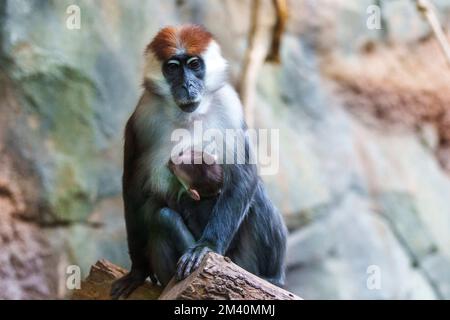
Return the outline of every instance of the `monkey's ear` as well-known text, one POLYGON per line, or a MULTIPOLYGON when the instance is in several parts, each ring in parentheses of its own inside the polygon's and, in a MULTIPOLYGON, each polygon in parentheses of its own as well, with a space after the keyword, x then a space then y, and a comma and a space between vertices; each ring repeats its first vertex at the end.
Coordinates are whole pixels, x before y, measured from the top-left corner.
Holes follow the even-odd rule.
POLYGON ((197 190, 193 189, 189 188, 191 189, 188 189, 188 193, 190 194, 191 198, 197 201, 200 201, 201 199, 200 195, 197 190))

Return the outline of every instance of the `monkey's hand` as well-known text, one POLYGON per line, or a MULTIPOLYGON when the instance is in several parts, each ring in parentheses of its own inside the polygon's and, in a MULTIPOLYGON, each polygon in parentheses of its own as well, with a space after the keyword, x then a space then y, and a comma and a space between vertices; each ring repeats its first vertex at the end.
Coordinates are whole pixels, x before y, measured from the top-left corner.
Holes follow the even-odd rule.
POLYGON ((199 243, 193 247, 187 250, 184 254, 179 260, 177 266, 176 276, 177 280, 181 280, 186 278, 188 276, 195 270, 198 268, 205 255, 209 252, 215 251, 205 244, 199 243))
MULTIPOLYGON (((121 278, 117 280, 113 283, 111 288, 110 295, 113 300, 117 300, 121 297, 125 298, 125 299, 129 297, 134 290, 144 283, 148 275, 147 273, 137 269, 132 268, 130 272, 121 278)), ((153 275, 150 280, 154 283, 157 282, 153 275)))

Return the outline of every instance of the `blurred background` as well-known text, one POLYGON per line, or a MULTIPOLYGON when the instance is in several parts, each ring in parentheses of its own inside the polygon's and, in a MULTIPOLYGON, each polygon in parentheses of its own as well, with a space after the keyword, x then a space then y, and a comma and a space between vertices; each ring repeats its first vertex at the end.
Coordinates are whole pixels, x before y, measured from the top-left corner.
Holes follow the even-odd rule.
MULTIPOLYGON (((271 196, 283 214, 290 232, 287 266, 287 288, 306 299, 450 299, 450 65, 429 22, 413 0, 209 0, 126 0, 71 1, 65 0, 0 0, 0 299, 41 299, 66 297, 66 266, 79 264, 84 278, 93 264, 102 257, 124 267, 129 267, 121 195, 123 129, 140 96, 144 48, 160 28, 166 25, 190 22, 203 24, 215 35, 230 63, 230 79, 241 92, 252 127, 280 129, 281 166, 278 174, 264 177, 271 196), (70 5, 79 6, 80 28, 69 23, 76 11, 70 5)), ((450 1, 433 0, 440 27, 446 32, 450 26, 450 1)))

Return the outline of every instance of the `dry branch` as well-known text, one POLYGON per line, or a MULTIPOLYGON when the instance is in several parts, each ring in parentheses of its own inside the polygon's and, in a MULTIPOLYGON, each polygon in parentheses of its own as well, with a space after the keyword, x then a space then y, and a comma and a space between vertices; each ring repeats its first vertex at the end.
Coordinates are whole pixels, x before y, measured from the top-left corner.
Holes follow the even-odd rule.
POLYGON ((256 95, 256 82, 258 73, 261 66, 263 65, 267 50, 264 42, 265 34, 264 29, 260 22, 261 0, 252 0, 251 22, 248 40, 248 45, 244 59, 242 74, 240 81, 239 91, 244 109, 244 113, 247 124, 251 129, 254 125, 254 106, 256 95))
POLYGON ((272 23, 272 19, 265 16, 266 10, 271 10, 262 5, 266 3, 264 0, 252 0, 251 7, 250 27, 248 37, 248 43, 243 62, 243 66, 238 89, 243 105, 245 118, 249 128, 254 127, 255 112, 256 88, 258 74, 265 61, 280 63, 280 49, 282 36, 285 30, 288 17, 288 8, 286 0, 271 0, 276 17, 275 24, 272 23))
POLYGON ((268 55, 267 56, 266 61, 270 62, 279 63, 281 62, 280 52, 281 42, 282 36, 286 28, 288 17, 288 6, 286 0, 271 0, 273 1, 276 12, 277 19, 273 31, 271 47, 268 55))
POLYGON ((416 0, 416 5, 419 11, 425 16, 439 43, 450 68, 450 45, 447 37, 443 30, 432 4, 429 0, 416 0))

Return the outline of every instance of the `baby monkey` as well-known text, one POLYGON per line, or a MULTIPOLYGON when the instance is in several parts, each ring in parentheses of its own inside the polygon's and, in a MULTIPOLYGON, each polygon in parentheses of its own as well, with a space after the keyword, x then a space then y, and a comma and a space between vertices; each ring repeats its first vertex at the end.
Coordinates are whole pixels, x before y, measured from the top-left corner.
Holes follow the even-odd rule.
POLYGON ((193 200, 198 201, 205 198, 213 198, 220 194, 223 184, 223 171, 221 166, 217 162, 217 157, 204 151, 194 150, 184 152, 175 159, 170 159, 168 166, 170 170, 178 180, 182 186, 178 195, 178 199, 186 192, 193 200))

